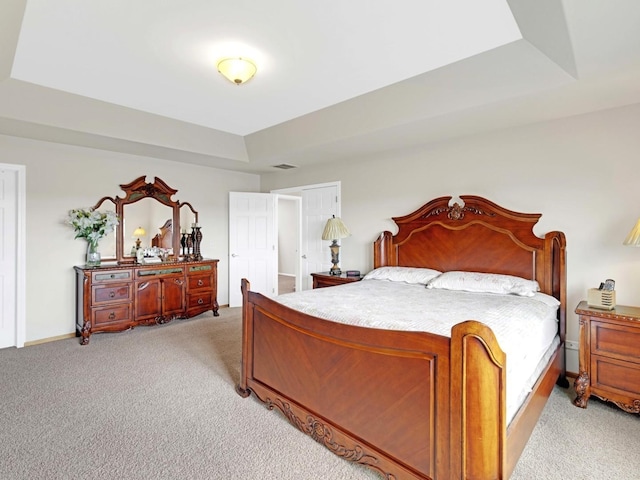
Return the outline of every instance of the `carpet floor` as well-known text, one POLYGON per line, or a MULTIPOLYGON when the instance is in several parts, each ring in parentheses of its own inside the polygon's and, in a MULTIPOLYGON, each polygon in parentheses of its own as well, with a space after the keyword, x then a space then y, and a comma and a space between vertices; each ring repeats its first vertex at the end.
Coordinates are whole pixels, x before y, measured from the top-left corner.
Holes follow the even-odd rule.
MULTIPOLYGON (((0 480, 142 479, 359 480, 381 478, 377 473, 341 459, 294 428, 278 412, 268 410, 252 397, 243 400, 234 390, 240 371, 241 309, 222 308, 220 318, 208 314, 155 327, 140 327, 123 333, 93 335, 88 346, 80 346, 76 338, 16 349, 0 350, 2 393, 0 404, 0 480)), ((552 479, 639 479, 640 418, 593 399, 586 410, 571 405, 572 391, 556 387, 514 472, 511 480, 552 479)))

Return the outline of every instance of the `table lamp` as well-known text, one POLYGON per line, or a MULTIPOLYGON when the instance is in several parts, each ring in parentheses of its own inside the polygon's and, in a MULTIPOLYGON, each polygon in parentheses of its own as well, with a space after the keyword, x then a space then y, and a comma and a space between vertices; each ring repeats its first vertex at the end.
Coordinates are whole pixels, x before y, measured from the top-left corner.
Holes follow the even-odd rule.
POLYGON ((623 243, 624 245, 633 246, 640 246, 640 221, 639 219, 633 228, 627 236, 623 243))
POLYGON ((338 265, 339 263, 339 253, 340 245, 337 243, 338 239, 346 238, 351 235, 349 231, 340 218, 336 218, 334 214, 333 218, 328 219, 322 234, 322 240, 333 240, 330 246, 331 256, 331 261, 333 265, 330 271, 330 275, 340 275, 341 271, 338 265))
POLYGON ((143 227, 139 227, 134 230, 133 234, 133 238, 136 238, 136 250, 139 250, 141 246, 141 241, 140 237, 144 236, 146 233, 145 229, 143 227))

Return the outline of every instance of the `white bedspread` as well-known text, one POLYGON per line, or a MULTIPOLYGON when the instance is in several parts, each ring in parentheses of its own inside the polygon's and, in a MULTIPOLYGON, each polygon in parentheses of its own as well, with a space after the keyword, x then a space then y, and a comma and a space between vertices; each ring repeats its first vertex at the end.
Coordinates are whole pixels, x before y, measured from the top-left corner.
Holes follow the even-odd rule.
POLYGON ((536 369, 554 341, 557 333, 557 308, 559 303, 555 298, 539 293, 532 297, 463 292, 440 289, 427 289, 424 285, 382 280, 363 280, 339 286, 310 290, 281 295, 273 298, 277 302, 311 315, 341 323, 373 328, 429 332, 449 337, 452 326, 466 320, 477 320, 490 327, 507 357, 507 422, 511 421, 539 374, 536 369))

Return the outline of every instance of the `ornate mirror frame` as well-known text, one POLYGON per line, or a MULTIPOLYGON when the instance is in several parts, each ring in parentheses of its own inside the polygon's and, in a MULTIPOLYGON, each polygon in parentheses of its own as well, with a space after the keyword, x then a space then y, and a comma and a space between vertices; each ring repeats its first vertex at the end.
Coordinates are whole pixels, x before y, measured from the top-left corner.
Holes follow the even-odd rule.
POLYGON ((124 198, 117 197, 102 197, 94 207, 94 209, 98 209, 105 201, 110 201, 115 204, 116 214, 120 220, 120 224, 116 229, 116 261, 119 263, 135 263, 135 257, 124 256, 125 235, 124 228, 122 228, 124 218, 124 209, 125 205, 135 203, 145 198, 151 198, 171 208, 172 212, 173 233, 172 237, 173 258, 178 259, 180 252, 180 208, 183 206, 188 206, 194 216, 195 222, 198 223, 198 214, 188 202, 182 203, 176 200, 170 199, 178 191, 170 187, 162 180, 155 176, 153 183, 146 183, 146 176, 142 176, 127 184, 121 184, 120 187, 125 193, 124 198))

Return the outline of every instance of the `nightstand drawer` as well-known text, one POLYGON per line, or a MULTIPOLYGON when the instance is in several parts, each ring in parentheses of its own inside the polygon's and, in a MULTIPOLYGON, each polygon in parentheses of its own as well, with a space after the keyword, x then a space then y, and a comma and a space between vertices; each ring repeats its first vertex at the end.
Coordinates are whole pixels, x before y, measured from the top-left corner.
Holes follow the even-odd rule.
POLYGON ((596 355, 591 355, 591 387, 615 392, 621 395, 640 397, 640 364, 626 362, 596 355))
POLYGON ((640 363, 640 328, 592 319, 591 324, 591 333, 590 349, 592 354, 634 362, 640 363))

